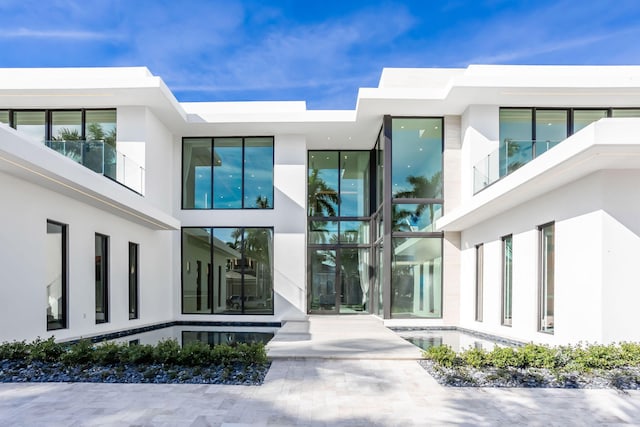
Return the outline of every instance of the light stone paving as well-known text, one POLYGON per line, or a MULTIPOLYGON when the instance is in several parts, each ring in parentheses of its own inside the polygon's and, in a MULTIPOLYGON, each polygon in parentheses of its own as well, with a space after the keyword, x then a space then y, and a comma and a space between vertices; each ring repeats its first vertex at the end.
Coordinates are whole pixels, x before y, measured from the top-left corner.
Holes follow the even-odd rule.
MULTIPOLYGON (((442 387, 414 360, 392 360, 387 357, 372 359, 339 358, 343 351, 339 351, 332 357, 292 358, 276 357, 263 386, 119 384, 58 383, 36 384, 0 384, 0 426, 314 426, 400 426, 461 425, 476 426, 513 425, 551 426, 640 425, 640 391, 621 392, 607 389, 599 390, 458 388, 442 387)), ((312 348, 324 348, 321 352, 329 355, 326 343, 312 348)), ((338 325, 337 335, 341 334, 349 325, 338 325)), ((381 351, 386 351, 386 345, 379 345, 381 351)))

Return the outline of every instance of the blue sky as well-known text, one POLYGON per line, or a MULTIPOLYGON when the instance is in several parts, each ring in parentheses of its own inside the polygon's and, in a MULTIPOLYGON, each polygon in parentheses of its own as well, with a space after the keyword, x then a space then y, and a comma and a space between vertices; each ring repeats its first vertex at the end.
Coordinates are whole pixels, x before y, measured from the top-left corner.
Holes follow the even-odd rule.
POLYGON ((165 81, 180 101, 305 100, 310 109, 354 109, 358 87, 376 87, 382 67, 464 67, 471 63, 538 64, 640 64, 640 0, 603 0, 509 1, 505 0, 433 1, 330 1, 284 0, 280 1, 146 0, 0 0, 0 67, 105 66, 146 66, 165 81))

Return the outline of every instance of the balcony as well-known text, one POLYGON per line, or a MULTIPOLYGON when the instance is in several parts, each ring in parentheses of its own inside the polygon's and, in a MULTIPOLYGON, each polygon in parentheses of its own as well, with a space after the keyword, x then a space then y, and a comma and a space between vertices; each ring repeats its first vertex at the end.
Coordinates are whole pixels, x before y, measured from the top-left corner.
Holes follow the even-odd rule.
POLYGON ((111 145, 102 141, 55 140, 44 141, 46 146, 93 171, 106 177, 120 184, 141 195, 144 195, 145 169, 122 153, 118 151, 111 145))
POLYGON ((508 175, 555 146, 562 141, 551 141, 519 140, 505 139, 504 144, 499 148, 495 150, 478 162, 473 168, 473 188, 474 194, 478 193, 490 185, 508 175))

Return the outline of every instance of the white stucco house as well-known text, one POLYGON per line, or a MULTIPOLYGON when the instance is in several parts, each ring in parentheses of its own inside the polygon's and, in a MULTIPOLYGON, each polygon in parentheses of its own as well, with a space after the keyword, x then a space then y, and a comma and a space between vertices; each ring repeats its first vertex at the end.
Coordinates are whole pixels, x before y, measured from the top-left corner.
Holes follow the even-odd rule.
POLYGON ((640 66, 498 66, 472 65, 465 69, 384 69, 378 87, 360 89, 355 111, 307 110, 304 102, 178 102, 163 81, 145 68, 0 69, 0 341, 51 336, 64 340, 146 329, 173 323, 275 325, 311 314, 373 314, 396 326, 452 326, 515 340, 554 343, 640 341, 640 66))

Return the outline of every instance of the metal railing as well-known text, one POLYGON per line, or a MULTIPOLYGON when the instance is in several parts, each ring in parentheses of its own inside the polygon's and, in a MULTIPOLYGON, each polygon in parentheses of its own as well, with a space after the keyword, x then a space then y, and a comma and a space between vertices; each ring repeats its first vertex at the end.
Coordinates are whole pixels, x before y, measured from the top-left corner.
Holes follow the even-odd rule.
POLYGON ((473 170, 473 188, 474 194, 478 192, 521 167, 543 153, 554 147, 561 141, 519 140, 505 139, 503 146, 495 150, 474 165, 473 170))
POLYGON ((145 169, 122 153, 116 150, 111 144, 100 141, 58 140, 47 140, 44 145, 93 171, 121 184, 126 187, 142 195, 144 194, 145 176, 145 169))

